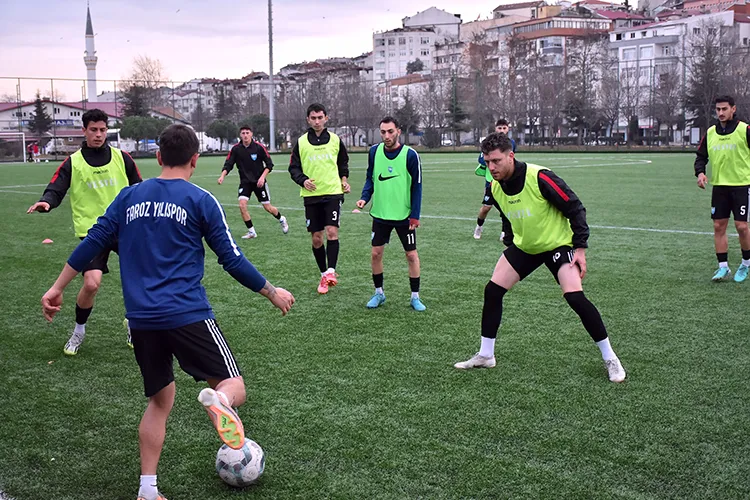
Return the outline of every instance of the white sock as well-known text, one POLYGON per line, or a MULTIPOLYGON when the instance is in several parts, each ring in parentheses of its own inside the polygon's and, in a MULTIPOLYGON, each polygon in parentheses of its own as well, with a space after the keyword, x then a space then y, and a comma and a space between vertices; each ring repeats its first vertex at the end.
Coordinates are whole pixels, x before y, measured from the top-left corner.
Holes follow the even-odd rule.
POLYGON ((223 392, 219 391, 215 391, 216 393, 219 397, 222 403, 228 406, 232 406, 229 403, 229 399, 227 395, 223 392))
POLYGON ((75 324, 74 333, 81 334, 85 335, 85 324, 79 324, 77 323, 75 324))
POLYGON ((484 357, 494 357, 495 338, 491 338, 481 337, 481 345, 480 349, 479 354, 484 357))
POLYGON ((382 287, 379 287, 375 289, 376 294, 380 294, 384 295, 384 291, 382 287))
POLYGON ((325 273, 323 274, 335 274, 335 269, 329 267, 325 273))
POLYGON ((596 343, 600 350, 602 355, 603 360, 608 360, 617 359, 616 353, 612 350, 609 339, 605 337, 605 339, 596 343))
POLYGON ((419 292, 411 292, 411 297, 412 299, 417 298, 418 300, 419 296, 419 292))
POLYGON ((722 268, 728 268, 728 262, 719 262, 719 267, 722 268))
POLYGON ((157 475, 140 475, 140 481, 139 496, 146 498, 154 498, 158 495, 157 482, 157 475))
POLYGON ((742 259, 741 265, 742 264, 744 266, 750 267, 750 260, 742 259))

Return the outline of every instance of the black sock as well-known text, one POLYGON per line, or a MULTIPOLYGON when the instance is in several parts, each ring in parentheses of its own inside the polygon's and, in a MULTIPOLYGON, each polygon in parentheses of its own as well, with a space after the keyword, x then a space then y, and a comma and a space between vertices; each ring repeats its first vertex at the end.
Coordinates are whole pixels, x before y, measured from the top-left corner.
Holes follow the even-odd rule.
POLYGON ((253 224, 252 220, 247 220, 249 221, 244 221, 246 225, 247 228, 249 229, 253 228, 253 224))
POLYGON ((750 250, 744 250, 743 248, 742 253, 742 259, 745 260, 750 260, 750 250))
POLYGON ((564 296, 570 306, 579 316, 586 330, 594 341, 598 342, 607 338, 607 331, 600 314, 596 307, 587 299, 582 291, 564 293, 564 296))
POLYGON ((282 216, 280 211, 277 210, 277 214, 273 216, 278 220, 280 220, 281 216, 282 216))
POLYGON ((317 248, 313 247, 312 251, 318 266, 322 274, 327 270, 326 258, 326 254, 325 245, 317 248))
POLYGON ((482 227, 485 222, 485 219, 479 218, 477 218, 477 225, 480 227, 482 227))
POLYGON ((724 253, 716 253, 716 256, 719 263, 726 262, 728 262, 728 253, 726 252, 724 253))
POLYGON ((337 261, 339 253, 339 240, 328 240, 327 245, 327 251, 328 263, 329 267, 335 269, 337 264, 337 261))
POLYGON ((411 277, 409 278, 410 282, 411 292, 415 293, 419 293, 420 283, 420 277, 411 277))
POLYGON ((383 286, 384 277, 383 273, 378 273, 380 274, 372 274, 373 281, 375 288, 382 288, 383 286))
POLYGON ((502 317, 502 308, 503 298, 507 290, 491 281, 485 286, 484 293, 484 303, 482 313, 481 332, 481 336, 487 338, 496 338, 502 317))
POLYGON ((76 324, 85 325, 92 311, 92 308, 85 309, 76 304, 75 310, 76 324))

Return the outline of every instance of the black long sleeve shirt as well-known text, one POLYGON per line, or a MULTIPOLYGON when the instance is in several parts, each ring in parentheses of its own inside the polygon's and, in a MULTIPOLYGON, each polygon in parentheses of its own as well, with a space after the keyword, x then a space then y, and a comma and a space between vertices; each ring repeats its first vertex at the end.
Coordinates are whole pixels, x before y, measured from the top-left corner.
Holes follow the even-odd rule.
MULTIPOLYGON (((709 154, 707 145, 706 136, 704 135, 699 145, 696 155, 696 159, 694 163, 695 177, 702 173, 705 174, 707 164, 709 161, 709 154)), ((729 135, 734 133, 739 123, 739 119, 735 117, 724 126, 723 127, 719 121, 716 122, 716 131, 718 135, 729 135)), ((750 148, 750 127, 747 128, 746 139, 750 148)))
MULTIPOLYGON (((71 158, 69 155, 61 164, 55 172, 39 201, 48 203, 51 210, 59 206, 70 187, 72 168, 71 158)), ((111 160, 112 150, 106 141, 100 148, 89 148, 85 141, 82 144, 81 151, 87 164, 93 167, 100 167, 108 164, 111 160)), ((142 181, 141 175, 132 157, 126 152, 122 150, 122 156, 124 161, 126 172, 130 185, 136 184, 142 181)))
MULTIPOLYGON (((538 185, 542 196, 564 215, 569 220, 573 234, 572 242, 574 248, 587 248, 587 242, 589 235, 589 229, 586 219, 586 210, 579 198, 565 182, 550 170, 544 169, 540 173, 537 179, 538 185)), ((510 196, 519 194, 524 189, 527 168, 527 164, 515 159, 515 171, 510 178, 499 183, 504 193, 510 196)), ((513 235, 511 223, 505 216, 496 200, 491 198, 493 205, 500 211, 502 218, 502 226, 504 234, 503 243, 508 247, 513 241, 513 235)))
MULTIPOLYGON (((298 141, 297 140, 293 148, 288 169, 293 181, 299 185, 304 187, 304 183, 309 177, 303 173, 298 141)), ((349 177, 349 157, 345 145, 340 140, 340 144, 337 159, 338 173, 339 177, 349 177)), ((311 127, 307 132, 308 141, 313 145, 322 145, 327 144, 330 140, 330 134, 327 129, 323 129, 319 137, 311 127)), ((315 203, 324 201, 331 196, 311 196, 305 198, 305 204, 315 203)), ((342 195, 334 195, 339 197, 342 195)))
POLYGON ((224 163, 223 170, 228 174, 236 164, 238 168, 241 183, 256 184, 264 170, 272 171, 274 165, 265 147, 261 144, 253 140, 248 146, 244 146, 241 142, 234 146, 230 151, 224 163))

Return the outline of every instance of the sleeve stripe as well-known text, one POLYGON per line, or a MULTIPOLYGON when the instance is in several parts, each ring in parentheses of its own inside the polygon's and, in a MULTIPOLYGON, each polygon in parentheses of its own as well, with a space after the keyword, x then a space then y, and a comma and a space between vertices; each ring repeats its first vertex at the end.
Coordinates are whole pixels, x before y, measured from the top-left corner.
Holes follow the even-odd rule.
POLYGON ((65 163, 69 158, 69 157, 64 160, 63 161, 58 167, 50 181, 50 184, 54 184, 58 177, 61 169, 65 163))
POLYGON ((224 211, 221 205, 215 197, 208 191, 194 184, 197 187, 209 195, 216 204, 218 208, 225 228, 225 232, 230 243, 236 256, 240 256, 240 253, 234 240, 232 237, 230 230, 225 217, 224 211))
POLYGON ((421 183, 422 181, 422 173, 421 158, 418 153, 417 151, 412 149, 412 150, 416 156, 417 160, 418 174, 418 182, 421 183))
POLYGON ((542 172, 540 172, 539 177, 544 181, 550 185, 565 202, 569 201, 569 196, 549 177, 542 172))

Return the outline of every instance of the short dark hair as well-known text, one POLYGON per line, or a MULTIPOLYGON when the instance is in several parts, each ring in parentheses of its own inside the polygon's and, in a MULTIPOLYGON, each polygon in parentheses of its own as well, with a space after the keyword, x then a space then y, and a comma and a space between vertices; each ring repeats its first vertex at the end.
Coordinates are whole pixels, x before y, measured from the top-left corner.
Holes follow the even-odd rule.
POLYGON ((382 120, 381 118, 380 124, 387 123, 391 123, 396 127, 394 128, 400 129, 400 125, 398 121, 394 117, 390 116, 385 116, 382 120))
POLYGON ((723 96, 719 96, 715 99, 714 104, 717 104, 725 102, 729 104, 731 106, 735 106, 735 101, 733 97, 729 95, 721 95, 723 96))
POLYGON ((502 133, 493 132, 484 139, 481 144, 481 152, 486 155, 495 150, 499 150, 503 153, 513 150, 511 141, 506 134, 502 133))
POLYGON ((82 116, 83 127, 87 128, 89 123, 103 121, 107 124, 109 117, 105 112, 100 109, 94 108, 96 109, 91 109, 85 112, 82 116))
POLYGON ((252 132, 253 132, 251 125, 247 124, 242 124, 239 128, 240 131, 244 130, 248 130, 252 132))
POLYGON ((172 124, 165 128, 159 137, 158 143, 162 161, 164 166, 175 167, 184 165, 188 163, 192 156, 199 152, 199 142, 194 130, 187 126, 182 124, 172 124))
POLYGON ((309 117, 312 112, 323 112, 325 116, 327 116, 327 112, 325 108, 322 104, 316 103, 312 103, 307 109, 307 115, 305 116, 309 117))
POLYGON ((501 118, 497 120, 495 124, 495 127, 502 126, 509 126, 509 122, 505 119, 503 118, 501 118))

